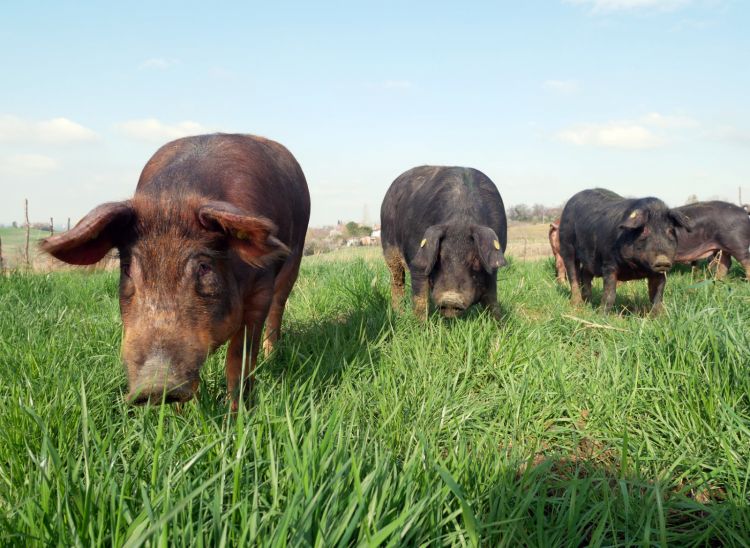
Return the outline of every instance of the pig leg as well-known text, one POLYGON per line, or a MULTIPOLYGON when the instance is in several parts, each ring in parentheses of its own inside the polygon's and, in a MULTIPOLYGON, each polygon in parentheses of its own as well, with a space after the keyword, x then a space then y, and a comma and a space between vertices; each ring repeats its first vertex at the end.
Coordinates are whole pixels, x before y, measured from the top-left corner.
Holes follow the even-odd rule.
POLYGON ((586 272, 582 269, 580 273, 581 295, 584 302, 590 302, 592 294, 592 283, 593 277, 590 273, 586 272))
POLYGON ((745 273, 746 279, 750 280, 750 257, 743 259, 740 261, 743 267, 745 273))
POLYGON ((582 299, 579 282, 580 276, 580 271, 576 257, 575 246, 571 243, 563 243, 561 240, 559 254, 564 265, 571 291, 571 305, 576 306, 581 305, 582 299))
POLYGON ((391 286, 392 308, 397 311, 401 309, 401 304, 404 296, 405 276, 405 272, 403 259, 399 251, 394 247, 390 247, 384 250, 384 254, 386 263, 391 275, 391 286))
POLYGON ((497 298, 497 281, 495 280, 491 287, 484 294, 479 301, 492 315, 496 320, 500 320, 502 317, 502 311, 497 298))
POLYGON ((559 284, 564 284, 566 280, 566 269, 565 264, 560 254, 556 252, 555 256, 556 270, 557 276, 556 274, 556 279, 559 284))
POLYGON ((605 271, 603 274, 603 291, 601 305, 604 312, 609 312, 615 304, 617 281, 617 276, 615 271, 605 271))
POLYGON ((411 272, 412 296, 413 309, 415 316, 421 320, 426 320, 427 318, 429 303, 429 282, 426 276, 421 273, 417 274, 412 268, 411 272))
POLYGON ((720 280, 724 278, 727 274, 731 265, 731 255, 725 251, 721 250, 716 258, 716 266, 715 275, 716 279, 720 280))
POLYGON ((297 278, 301 262, 301 253, 291 257, 289 257, 276 278, 274 285, 274 292, 266 323, 265 336, 263 343, 264 355, 267 356, 271 353, 280 335, 280 330, 285 307, 287 300, 297 278))
POLYGON ((567 254, 564 258, 565 266, 571 291, 571 304, 575 306, 580 305, 582 301, 582 297, 579 283, 580 270, 577 266, 574 258, 574 254, 569 256, 567 254))
POLYGON ((664 289, 666 284, 666 275, 660 274, 661 275, 653 276, 648 278, 648 284, 649 296, 652 306, 651 311, 651 315, 658 315, 663 309, 662 301, 664 289))
POLYGON ((243 398, 250 398, 254 383, 254 375, 264 322, 269 310, 273 296, 271 286, 257 289, 246 304, 246 309, 243 326, 231 337, 227 353, 226 366, 227 388, 232 402, 231 407, 232 411, 237 411, 239 406, 240 387, 242 388, 243 398), (246 361, 249 356, 249 365, 246 361), (243 355, 245 360, 243 364, 243 355))

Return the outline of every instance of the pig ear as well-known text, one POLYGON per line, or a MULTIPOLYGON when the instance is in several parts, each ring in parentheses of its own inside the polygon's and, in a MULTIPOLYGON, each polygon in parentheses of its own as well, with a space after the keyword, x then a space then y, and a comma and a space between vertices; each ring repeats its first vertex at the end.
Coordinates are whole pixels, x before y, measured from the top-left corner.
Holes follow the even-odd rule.
POLYGON ((226 202, 211 202, 199 208, 198 215, 200 223, 209 230, 218 230, 224 232, 227 236, 230 248, 234 250, 244 262, 254 266, 265 266, 280 258, 287 256, 290 252, 289 248, 275 236, 277 228, 273 222, 266 218, 252 215, 226 202))
POLYGON ((643 227, 647 223, 646 214, 643 210, 639 209, 633 209, 627 216, 620 224, 620 228, 631 229, 635 229, 643 227))
POLYGON ((413 263, 416 267, 423 270, 425 276, 428 276, 432 271, 437 260, 442 239, 445 234, 445 227, 442 225, 433 225, 426 230, 420 243, 420 247, 417 252, 414 258, 413 263))
POLYGON ((684 228, 687 232, 691 232, 693 228, 693 224, 689 217, 683 213, 674 209, 669 211, 669 216, 675 224, 676 226, 684 228))
POLYGON ((472 229, 472 237, 476 246, 480 260, 487 273, 491 274, 501 267, 505 266, 507 263, 497 235, 491 228, 484 226, 474 226, 472 229))
POLYGON ((43 251, 66 263, 77 265, 87 265, 97 263, 111 249, 123 239, 134 218, 134 211, 129 201, 102 204, 91 211, 77 224, 71 230, 42 240, 39 246, 43 251))

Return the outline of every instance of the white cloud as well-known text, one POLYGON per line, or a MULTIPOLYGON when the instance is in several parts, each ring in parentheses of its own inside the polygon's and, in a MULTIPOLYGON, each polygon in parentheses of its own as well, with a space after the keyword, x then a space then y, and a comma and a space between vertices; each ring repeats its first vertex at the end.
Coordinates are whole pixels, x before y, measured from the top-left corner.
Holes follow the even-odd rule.
POLYGON ((559 132, 558 137, 564 141, 579 146, 591 146, 632 149, 641 149, 654 148, 664 144, 664 140, 645 127, 634 123, 622 122, 613 122, 605 124, 591 124, 581 125, 559 132))
POLYGON ((130 120, 117 125, 117 128, 123 133, 128 136, 139 140, 161 142, 187 136, 207 133, 211 131, 199 123, 191 121, 185 121, 174 124, 166 124, 155 118, 148 118, 146 119, 130 120))
POLYGON ((28 142, 55 144, 65 144, 79 142, 88 142, 96 140, 98 136, 96 132, 66 118, 62 117, 39 121, 25 120, 15 116, 5 115, 0 117, 0 141, 21 143, 28 142))
POLYGON ((60 165, 58 161, 51 157, 37 154, 16 154, 0 158, 0 172, 13 175, 32 175, 51 172, 59 169, 60 165))
POLYGON ((690 117, 678 115, 664 115, 654 112, 652 112, 641 118, 641 122, 647 125, 658 128, 667 129, 680 129, 698 127, 698 122, 690 117))
POLYGON ((572 94, 577 93, 580 89, 580 85, 577 81, 573 80, 548 80, 543 83, 544 88, 558 93, 565 94, 572 94))
POLYGON ((146 60, 139 65, 139 69, 144 70, 165 70, 171 67, 176 65, 179 61, 177 59, 155 58, 151 58, 146 60))
POLYGON ((558 133, 558 138, 568 143, 580 146, 592 146, 631 149, 644 149, 660 147, 668 143, 668 136, 674 136, 676 130, 683 130, 698 127, 699 123, 692 118, 682 115, 664 115, 654 111, 635 120, 610 121, 605 123, 591 124, 581 124, 564 130, 558 133))
POLYGON ((660 11, 672 11, 690 3, 691 0, 565 0, 566 3, 577 5, 581 5, 590 7, 592 12, 597 13, 620 11, 626 11, 644 9, 650 9, 660 11))

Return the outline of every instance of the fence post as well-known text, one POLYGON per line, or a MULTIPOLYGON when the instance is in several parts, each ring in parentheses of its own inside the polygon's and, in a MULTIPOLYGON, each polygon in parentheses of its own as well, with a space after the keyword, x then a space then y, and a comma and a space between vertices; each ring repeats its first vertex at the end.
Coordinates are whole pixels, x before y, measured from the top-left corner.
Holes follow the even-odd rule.
POLYGON ((50 236, 53 236, 54 234, 54 224, 53 217, 50 217, 50 236))
POLYGON ((67 220, 67 231, 71 230, 70 229, 70 217, 68 217, 67 220))
POLYGON ((4 265, 2 253, 2 240, 0 236, 0 274, 1 276, 4 270, 4 265))
POLYGON ((29 250, 30 230, 30 226, 28 212, 28 199, 25 199, 25 225, 26 229, 25 248, 25 252, 24 256, 27 270, 30 266, 29 250))

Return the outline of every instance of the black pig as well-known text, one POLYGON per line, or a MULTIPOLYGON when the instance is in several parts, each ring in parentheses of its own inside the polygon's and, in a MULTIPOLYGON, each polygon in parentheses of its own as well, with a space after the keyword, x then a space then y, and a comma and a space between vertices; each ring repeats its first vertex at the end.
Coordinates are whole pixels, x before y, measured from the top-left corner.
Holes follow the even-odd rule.
POLYGON ((410 270, 414 312, 419 318, 426 318, 430 293, 442 316, 451 317, 460 315, 473 304, 480 302, 496 317, 501 316, 497 299, 497 269, 505 265, 504 252, 507 240, 507 224, 503 202, 495 185, 487 176, 475 169, 459 167, 421 166, 405 172, 394 181, 387 192, 381 207, 382 243, 385 258, 392 277, 391 290, 394 309, 398 308, 404 292, 405 268, 410 270))
POLYGON ((730 203, 721 201, 710 201, 686 205, 675 209, 688 217, 695 227, 690 234, 680 228, 677 233, 678 241, 677 262, 687 263, 716 256, 717 266, 716 275, 719 279, 726 275, 733 256, 741 263, 745 271, 746 277, 750 278, 750 219, 745 209, 730 203))
POLYGON ((680 212, 669 208, 658 198, 626 199, 604 188, 580 191, 568 201, 563 211, 559 226, 560 248, 571 287, 571 302, 576 305, 591 298, 591 283, 594 276, 602 276, 604 284, 602 306, 606 312, 614 305, 617 282, 644 278, 648 279, 649 294, 654 314, 660 310, 667 271, 672 267, 677 249, 677 239, 676 232, 678 228, 691 229, 690 221, 680 212))

